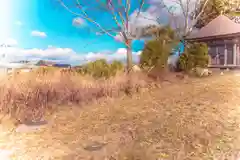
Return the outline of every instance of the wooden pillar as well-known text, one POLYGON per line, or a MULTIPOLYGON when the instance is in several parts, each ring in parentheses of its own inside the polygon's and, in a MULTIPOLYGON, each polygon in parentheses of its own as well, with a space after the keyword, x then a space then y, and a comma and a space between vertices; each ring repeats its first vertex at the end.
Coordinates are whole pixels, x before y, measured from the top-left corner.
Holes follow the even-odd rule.
POLYGON ((235 42, 233 45, 233 64, 236 65, 237 63, 237 47, 235 42))
POLYGON ((240 54, 239 56, 240 53, 239 48, 239 44, 237 44, 236 52, 237 56, 236 55, 237 59, 237 65, 240 65, 240 54))
POLYGON ((225 42, 224 56, 224 66, 228 65, 227 64, 227 47, 225 42))

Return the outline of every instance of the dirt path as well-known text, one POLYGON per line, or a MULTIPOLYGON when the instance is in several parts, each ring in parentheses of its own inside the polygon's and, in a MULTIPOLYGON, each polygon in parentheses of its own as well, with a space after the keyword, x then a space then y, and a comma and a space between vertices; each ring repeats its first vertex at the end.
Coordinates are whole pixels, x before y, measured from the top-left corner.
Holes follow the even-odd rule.
POLYGON ((236 74, 227 74, 223 76, 214 76, 209 78, 199 79, 187 84, 180 83, 173 85, 147 93, 136 95, 131 98, 125 97, 81 108, 75 107, 62 107, 56 114, 52 125, 36 133, 18 133, 11 131, 2 130, 0 133, 0 148, 6 150, 12 150, 12 159, 23 160, 47 160, 51 159, 82 160, 94 159, 105 160, 104 158, 116 157, 122 160, 125 155, 131 160, 131 156, 140 157, 144 160, 159 159, 193 160, 204 159, 223 159, 236 160, 239 152, 240 146, 239 114, 240 110, 240 77, 236 74))

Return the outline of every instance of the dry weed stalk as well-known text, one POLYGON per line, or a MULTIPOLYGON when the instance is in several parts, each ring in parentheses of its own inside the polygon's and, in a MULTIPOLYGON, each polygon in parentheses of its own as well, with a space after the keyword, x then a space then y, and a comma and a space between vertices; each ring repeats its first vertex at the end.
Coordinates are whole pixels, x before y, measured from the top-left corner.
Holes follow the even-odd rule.
POLYGON ((53 106, 59 105, 78 104, 83 104, 91 102, 99 99, 105 97, 116 97, 130 90, 130 92, 139 92, 141 88, 145 88, 152 87, 148 77, 142 73, 134 73, 131 77, 131 84, 130 89, 128 83, 129 75, 122 73, 117 74, 116 76, 109 79, 104 79, 96 80, 91 77, 87 76, 83 76, 78 74, 65 72, 66 73, 60 72, 56 70, 48 73, 34 72, 26 74, 18 74, 4 80, 0 84, 0 106, 1 112, 5 114, 9 114, 13 117, 21 121, 37 119, 41 118, 45 113, 49 109, 53 106))

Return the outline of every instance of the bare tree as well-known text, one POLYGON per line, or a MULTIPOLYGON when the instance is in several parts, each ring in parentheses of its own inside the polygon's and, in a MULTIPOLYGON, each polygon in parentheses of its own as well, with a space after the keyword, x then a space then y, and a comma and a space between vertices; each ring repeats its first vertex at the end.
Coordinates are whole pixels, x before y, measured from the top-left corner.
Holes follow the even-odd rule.
POLYGON ((238 9, 240 6, 240 2, 239 0, 233 1, 235 0, 209 0, 209 1, 206 7, 204 12, 200 17, 197 22, 195 26, 198 28, 202 28, 215 18, 222 14, 226 15, 227 16, 231 19, 235 21, 238 14, 238 9))
POLYGON ((171 24, 172 26, 176 31, 177 32, 180 39, 183 40, 193 31, 194 27, 198 20, 204 12, 206 7, 209 2, 209 0, 153 0, 155 1, 155 5, 166 10, 168 13, 169 19, 171 20, 171 24))
MULTIPOLYGON (((94 32, 98 35, 102 35, 104 34, 116 39, 117 37, 122 39, 122 41, 125 45, 127 50, 127 68, 129 72, 132 67, 132 40, 140 38, 144 29, 138 26, 136 26, 137 20, 144 8, 145 0, 87 0, 59 0, 60 4, 68 11, 72 14, 85 20, 91 23, 91 25, 94 29, 94 32), (96 14, 100 15, 104 15, 108 14, 111 18, 107 21, 113 21, 114 25, 110 22, 101 23, 101 21, 96 18, 96 14), (133 14, 136 16, 134 17, 129 14, 133 14), (132 2, 138 2, 137 6, 135 3, 132 2)), ((157 24, 157 22, 153 20, 153 24, 157 24)))

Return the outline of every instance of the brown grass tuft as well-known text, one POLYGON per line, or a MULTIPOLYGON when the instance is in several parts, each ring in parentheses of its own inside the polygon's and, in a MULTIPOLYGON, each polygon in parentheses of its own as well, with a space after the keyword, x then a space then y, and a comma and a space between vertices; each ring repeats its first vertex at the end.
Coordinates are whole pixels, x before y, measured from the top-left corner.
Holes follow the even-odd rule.
POLYGON ((99 99, 105 97, 116 97, 122 94, 137 92, 139 92, 144 88, 146 89, 153 86, 153 81, 146 76, 142 73, 134 73, 130 76, 124 73, 120 73, 114 77, 107 79, 102 79, 96 80, 91 77, 87 76, 83 76, 72 72, 64 72, 53 70, 49 72, 35 72, 20 74, 16 74, 11 77, 4 80, 0 83, 0 106, 1 112, 5 114, 9 114, 13 117, 20 121, 33 120, 39 119, 50 109, 55 105, 81 104, 85 104, 99 99))

